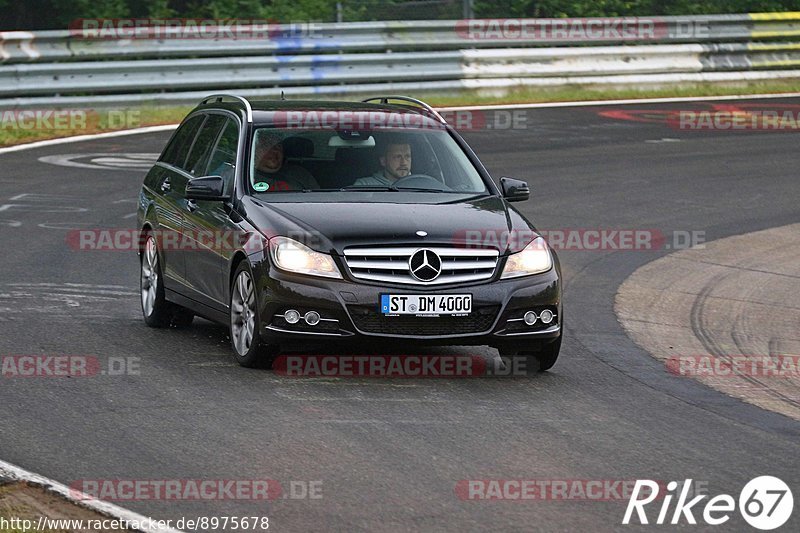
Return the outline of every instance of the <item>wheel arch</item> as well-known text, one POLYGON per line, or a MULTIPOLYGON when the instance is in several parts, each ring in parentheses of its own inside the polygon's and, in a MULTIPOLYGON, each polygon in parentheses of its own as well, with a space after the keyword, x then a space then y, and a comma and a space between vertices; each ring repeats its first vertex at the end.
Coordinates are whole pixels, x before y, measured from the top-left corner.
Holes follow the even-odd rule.
POLYGON ((239 266, 242 262, 247 260, 247 256, 243 251, 239 250, 234 253, 231 259, 229 271, 228 276, 228 299, 230 299, 230 290, 232 286, 234 280, 234 276, 239 266))

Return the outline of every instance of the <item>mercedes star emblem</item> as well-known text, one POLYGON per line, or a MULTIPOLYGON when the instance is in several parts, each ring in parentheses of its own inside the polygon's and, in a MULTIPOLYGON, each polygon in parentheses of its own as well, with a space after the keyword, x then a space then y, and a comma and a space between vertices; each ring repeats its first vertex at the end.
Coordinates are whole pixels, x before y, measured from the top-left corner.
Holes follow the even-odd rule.
POLYGON ((413 253, 409 260, 409 270, 413 277, 420 281, 427 282, 433 281, 440 275, 442 263, 440 258, 434 251, 427 249, 420 249, 413 253))

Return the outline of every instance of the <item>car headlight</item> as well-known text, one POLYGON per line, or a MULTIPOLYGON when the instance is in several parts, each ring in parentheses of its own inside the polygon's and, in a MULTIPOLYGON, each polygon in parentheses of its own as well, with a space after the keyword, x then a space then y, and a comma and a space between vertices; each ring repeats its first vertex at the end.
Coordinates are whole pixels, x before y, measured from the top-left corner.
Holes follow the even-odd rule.
POLYGON ((294 240, 284 237, 273 237, 270 241, 270 255, 275 265, 282 270, 302 274, 343 279, 331 256, 323 253, 317 252, 294 240))
POLYGON ((538 237, 532 241, 520 252, 510 255, 507 261, 501 278, 510 278, 530 275, 542 273, 551 269, 553 265, 551 253, 548 246, 542 237, 538 237))

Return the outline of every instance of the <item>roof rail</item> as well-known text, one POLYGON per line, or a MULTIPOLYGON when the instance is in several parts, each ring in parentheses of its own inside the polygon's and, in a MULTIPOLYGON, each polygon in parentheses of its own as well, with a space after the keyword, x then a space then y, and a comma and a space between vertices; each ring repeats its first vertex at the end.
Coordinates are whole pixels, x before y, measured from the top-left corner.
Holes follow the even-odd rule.
POLYGON ((388 104, 390 100, 394 100, 406 102, 414 104, 422 108, 443 124, 447 124, 446 120, 430 105, 420 100, 411 97, 399 95, 389 95, 385 96, 373 97, 364 100, 361 102, 366 103, 378 101, 383 104, 388 104))
POLYGON ((206 104, 209 100, 214 99, 218 102, 222 102, 224 98, 230 98, 235 100, 243 104, 245 108, 246 112, 247 122, 252 124, 253 118, 252 107, 247 99, 241 96, 229 94, 221 93, 207 96, 201 102, 201 104, 206 104))

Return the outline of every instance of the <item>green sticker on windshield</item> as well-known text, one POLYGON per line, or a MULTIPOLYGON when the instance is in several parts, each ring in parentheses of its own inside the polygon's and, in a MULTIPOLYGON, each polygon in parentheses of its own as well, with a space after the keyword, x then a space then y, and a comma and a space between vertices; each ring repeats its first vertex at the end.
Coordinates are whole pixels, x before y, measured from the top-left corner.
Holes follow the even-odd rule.
POLYGON ((259 192, 263 192, 268 190, 269 188, 269 184, 265 182, 258 182, 253 185, 254 189, 259 192))

